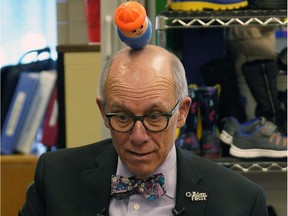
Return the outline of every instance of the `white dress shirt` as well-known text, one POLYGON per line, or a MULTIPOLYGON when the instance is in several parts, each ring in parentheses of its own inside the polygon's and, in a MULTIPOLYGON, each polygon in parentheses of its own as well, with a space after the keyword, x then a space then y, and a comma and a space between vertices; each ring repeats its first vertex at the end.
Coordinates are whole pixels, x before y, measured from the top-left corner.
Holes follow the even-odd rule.
MULTIPOLYGON (((155 216, 153 215, 162 216, 172 216, 172 210, 175 206, 175 205, 177 170, 176 149, 174 144, 166 159, 162 165, 153 173, 151 175, 159 173, 163 173, 165 177, 165 182, 164 186, 166 190, 166 194, 158 199, 151 201, 147 200, 142 194, 134 194, 127 198, 120 200, 116 198, 113 198, 110 200, 109 213, 110 216, 155 216)), ((122 162, 118 156, 118 162, 116 174, 128 177, 134 176, 127 169, 122 162)))

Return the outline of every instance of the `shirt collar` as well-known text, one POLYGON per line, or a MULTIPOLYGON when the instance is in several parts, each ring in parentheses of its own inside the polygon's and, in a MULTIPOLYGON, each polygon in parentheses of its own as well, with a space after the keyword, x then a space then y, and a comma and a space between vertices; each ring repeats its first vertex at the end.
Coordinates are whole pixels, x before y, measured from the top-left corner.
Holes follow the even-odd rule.
MULTIPOLYGON (((159 173, 163 173, 165 177, 165 187, 167 196, 172 197, 170 198, 175 198, 176 191, 177 171, 176 149, 175 145, 173 145, 166 159, 163 164, 158 167, 151 175, 153 175, 159 173)), ((128 177, 133 176, 133 175, 122 162, 118 155, 118 161, 116 174, 128 177)))

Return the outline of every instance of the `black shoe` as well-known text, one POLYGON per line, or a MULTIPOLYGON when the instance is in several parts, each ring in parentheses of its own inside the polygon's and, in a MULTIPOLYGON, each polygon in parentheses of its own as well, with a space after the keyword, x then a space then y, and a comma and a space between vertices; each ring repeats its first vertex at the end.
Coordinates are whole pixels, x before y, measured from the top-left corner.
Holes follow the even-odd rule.
POLYGON ((250 0, 249 3, 249 7, 252 9, 286 9, 287 7, 287 0, 250 0))

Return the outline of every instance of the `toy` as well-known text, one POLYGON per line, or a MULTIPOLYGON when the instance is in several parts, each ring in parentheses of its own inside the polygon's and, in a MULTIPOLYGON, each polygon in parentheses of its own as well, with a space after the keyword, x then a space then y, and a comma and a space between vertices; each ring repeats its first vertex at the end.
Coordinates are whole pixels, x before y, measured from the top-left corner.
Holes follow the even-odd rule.
POLYGON ((167 5, 169 5, 173 11, 194 11, 213 10, 231 10, 243 8, 248 6, 248 1, 246 0, 167 0, 167 5))
POLYGON ((116 10, 114 16, 114 20, 117 27, 117 31, 119 36, 121 40, 129 46, 134 49, 140 49, 145 46, 150 42, 152 34, 152 25, 150 20, 146 14, 146 9, 139 3, 134 1, 130 1, 121 4, 116 10))

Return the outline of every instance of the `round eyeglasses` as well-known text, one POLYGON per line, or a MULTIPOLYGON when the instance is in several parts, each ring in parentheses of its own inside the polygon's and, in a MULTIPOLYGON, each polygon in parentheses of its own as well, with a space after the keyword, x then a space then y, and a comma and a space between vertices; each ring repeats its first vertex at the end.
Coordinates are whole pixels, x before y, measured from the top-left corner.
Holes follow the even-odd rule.
POLYGON ((154 132, 160 132, 166 129, 169 123, 169 121, 172 116, 179 106, 180 100, 179 100, 174 107, 170 113, 154 113, 142 116, 129 115, 121 113, 108 113, 104 102, 102 102, 104 107, 104 110, 110 126, 114 131, 119 132, 125 133, 126 132, 132 131, 133 128, 136 122, 137 121, 141 121, 144 127, 147 131, 154 132))

